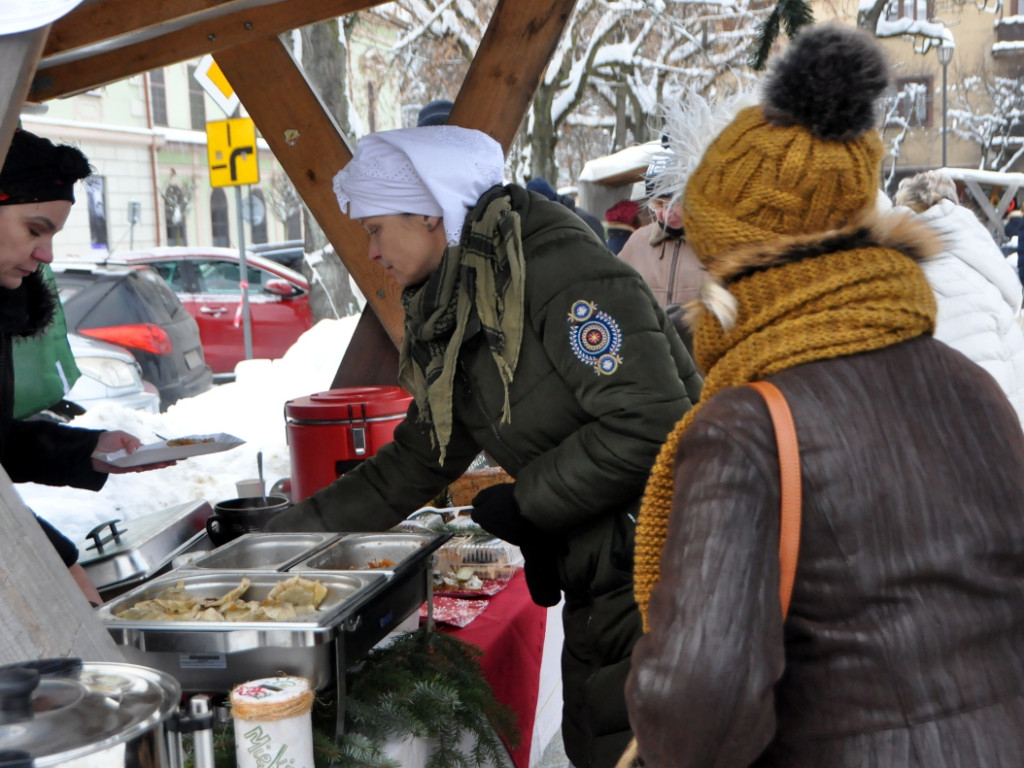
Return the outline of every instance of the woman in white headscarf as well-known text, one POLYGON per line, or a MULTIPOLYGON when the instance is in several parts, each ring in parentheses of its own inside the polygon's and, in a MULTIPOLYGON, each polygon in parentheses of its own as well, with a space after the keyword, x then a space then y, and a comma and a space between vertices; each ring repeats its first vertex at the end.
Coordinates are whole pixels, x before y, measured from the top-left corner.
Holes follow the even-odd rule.
POLYGON ((405 330, 400 355, 399 380, 415 399, 393 439, 374 456, 273 520, 269 530, 386 530, 429 501, 465 470, 482 449, 517 481, 486 488, 474 501, 473 519, 485 529, 522 548, 530 593, 540 605, 557 605, 564 591, 563 736, 568 756, 577 768, 612 766, 630 737, 622 689, 641 624, 632 595, 632 554, 635 517, 648 473, 668 429, 699 397, 700 382, 690 357, 640 275, 611 255, 584 223, 564 206, 515 185, 502 185, 504 158, 499 144, 480 131, 442 125, 383 132, 364 137, 347 167, 337 174, 335 188, 341 208, 370 232, 370 255, 404 287, 405 330))

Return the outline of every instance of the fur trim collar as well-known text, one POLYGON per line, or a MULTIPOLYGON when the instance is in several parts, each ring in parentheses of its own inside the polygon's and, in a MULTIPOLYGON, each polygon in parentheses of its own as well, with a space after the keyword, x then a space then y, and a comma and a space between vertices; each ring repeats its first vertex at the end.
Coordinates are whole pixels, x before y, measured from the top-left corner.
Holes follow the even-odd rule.
POLYGON ((0 289, 0 331, 22 337, 29 337, 41 334, 50 326, 56 313, 58 298, 50 289, 41 273, 37 271, 23 280, 22 285, 15 289, 0 289))
POLYGON ((727 327, 734 322, 738 308, 736 300, 727 287, 730 283, 759 271, 830 253, 873 247, 881 247, 895 250, 917 261, 932 259, 942 254, 943 244, 941 236, 907 209, 894 208, 886 211, 872 209, 850 225, 839 230, 792 238, 767 246, 753 246, 735 251, 706 264, 707 274, 701 289, 701 297, 686 304, 683 318, 686 325, 695 329, 702 311, 709 310, 727 327))

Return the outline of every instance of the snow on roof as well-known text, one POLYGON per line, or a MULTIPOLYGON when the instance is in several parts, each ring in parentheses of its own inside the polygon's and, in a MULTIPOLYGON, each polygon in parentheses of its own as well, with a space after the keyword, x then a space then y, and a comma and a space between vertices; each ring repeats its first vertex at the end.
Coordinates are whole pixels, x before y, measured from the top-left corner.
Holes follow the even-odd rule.
POLYGON ((995 43, 992 46, 993 55, 1004 52, 1018 52, 1024 50, 1024 41, 1004 41, 995 43))
POLYGON ((941 44, 933 41, 941 41, 942 46, 955 47, 955 40, 953 34, 943 23, 924 20, 916 20, 905 17, 890 20, 883 17, 878 20, 875 34, 880 37, 887 37, 902 36, 911 37, 920 36, 924 39, 918 52, 924 53, 932 46, 937 46, 941 44))
MULTIPOLYGON (((579 176, 579 181, 584 182, 611 183, 622 183, 621 176, 636 173, 643 174, 646 170, 652 157, 662 149, 660 141, 654 140, 641 145, 634 145, 612 154, 588 161, 584 166, 579 176)), ((630 184, 637 179, 629 178, 630 184)))

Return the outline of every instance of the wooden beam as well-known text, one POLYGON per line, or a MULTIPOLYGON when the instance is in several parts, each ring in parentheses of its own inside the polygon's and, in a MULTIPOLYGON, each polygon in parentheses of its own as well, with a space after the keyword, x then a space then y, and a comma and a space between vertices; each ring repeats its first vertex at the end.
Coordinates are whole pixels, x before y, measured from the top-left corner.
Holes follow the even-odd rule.
POLYGON ((499 142, 507 154, 575 5, 577 0, 499 0, 483 38, 454 104, 449 123, 482 130, 499 142))
POLYGON ((5 471, 0 467, 0 561, 4 565, 0 580, 0 665, 43 658, 76 657, 89 661, 123 661, 124 657, 29 510, 25 506, 5 471))
POLYGON ((53 24, 43 54, 44 58, 81 47, 103 43, 117 37, 134 33, 175 22, 187 23, 186 17, 215 9, 223 14, 229 6, 242 6, 248 0, 162 0, 158 3, 135 0, 104 0, 96 2, 81 4, 53 24))
MULTIPOLYGON (((172 31, 138 40, 130 40, 123 46, 100 50, 90 55, 76 56, 74 52, 56 57, 54 61, 41 60, 29 92, 29 100, 44 101, 77 93, 142 72, 276 35, 310 24, 337 17, 380 4, 386 0, 283 0, 274 4, 257 6, 211 18, 205 16, 183 28, 171 25, 172 31)), ((148 8, 152 3, 137 3, 148 8)))
POLYGON ((0 120, 0 158, 5 158, 13 134, 17 126, 32 75, 46 39, 49 27, 44 27, 0 37, 0 104, 3 110, 0 120))
POLYGON ((351 160, 351 153, 339 129, 290 53, 276 36, 250 42, 246 45, 217 51, 215 59, 304 201, 330 241, 396 346, 402 338, 404 313, 399 300, 401 289, 378 264, 368 261, 368 235, 358 223, 341 213, 332 186, 334 174, 351 160))
POLYGON ((398 369, 399 357, 397 348, 391 343, 385 330, 374 312, 368 306, 362 313, 341 361, 330 388, 335 389, 362 386, 398 386, 398 369))

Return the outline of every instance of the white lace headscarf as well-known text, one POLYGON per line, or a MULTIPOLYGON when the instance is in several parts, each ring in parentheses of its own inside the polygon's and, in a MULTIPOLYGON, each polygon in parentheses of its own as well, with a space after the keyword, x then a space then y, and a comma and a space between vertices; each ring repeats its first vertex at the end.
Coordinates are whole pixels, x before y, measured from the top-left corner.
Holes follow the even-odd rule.
POLYGON ((383 215, 407 213, 443 217, 448 244, 457 244, 460 240, 465 216, 485 191, 503 180, 504 154, 499 143, 481 131, 454 126, 427 126, 379 132, 367 135, 358 144, 352 160, 334 176, 334 188, 341 210, 354 219, 383 215))

